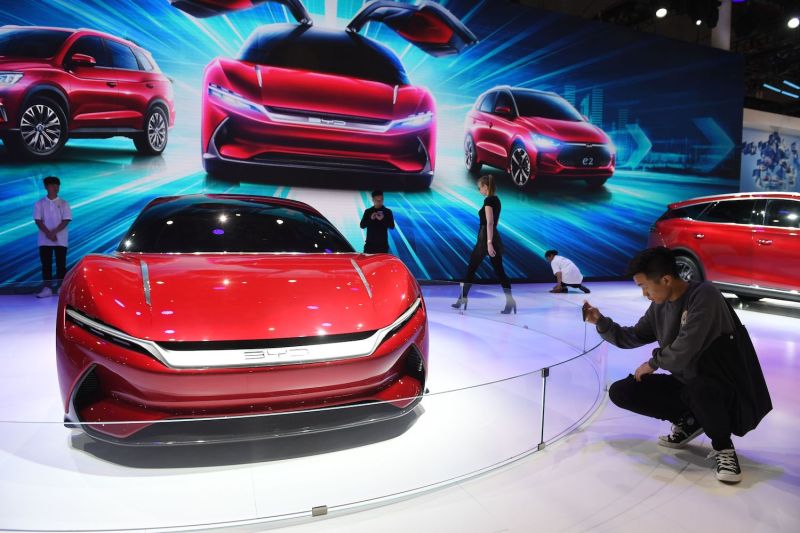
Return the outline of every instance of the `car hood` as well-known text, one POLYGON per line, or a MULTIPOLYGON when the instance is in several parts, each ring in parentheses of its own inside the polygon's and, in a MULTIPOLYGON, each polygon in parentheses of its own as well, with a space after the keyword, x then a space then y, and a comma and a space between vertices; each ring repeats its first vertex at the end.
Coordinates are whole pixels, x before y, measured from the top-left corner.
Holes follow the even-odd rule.
POLYGON ((227 88, 278 112, 282 110, 309 114, 351 116, 385 121, 400 118, 431 109, 420 109, 424 102, 431 100, 424 88, 407 85, 397 87, 378 82, 310 71, 257 65, 240 61, 222 58, 218 60, 226 79, 227 88), (260 71, 261 84, 258 80, 260 71))
POLYGON ((203 341, 281 339, 373 331, 391 324, 419 297, 418 286, 400 261, 389 255, 366 256, 361 254, 192 254, 183 255, 119 254, 115 256, 87 256, 79 266, 82 280, 69 288, 67 298, 76 309, 136 337, 159 341, 203 341), (146 279, 149 280, 149 305, 146 300, 146 279))
POLYGON ((596 143, 601 144, 610 142, 607 135, 599 128, 588 122, 559 120, 536 117, 520 117, 519 120, 533 133, 538 133, 559 140, 566 142, 577 142, 596 143))
POLYGON ((7 71, 24 71, 29 69, 46 67, 50 65, 49 60, 41 60, 18 58, 0 56, 0 70, 7 71))

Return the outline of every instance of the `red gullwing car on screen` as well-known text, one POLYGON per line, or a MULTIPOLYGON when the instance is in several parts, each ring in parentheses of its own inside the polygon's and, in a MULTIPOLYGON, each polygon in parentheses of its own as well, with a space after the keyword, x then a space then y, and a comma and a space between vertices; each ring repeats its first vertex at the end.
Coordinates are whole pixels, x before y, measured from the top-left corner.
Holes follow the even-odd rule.
MULTIPOLYGON (((269 24, 256 29, 245 43, 237 59, 216 58, 206 67, 203 84, 201 147, 204 167, 210 175, 226 178, 265 173, 269 169, 325 172, 324 176, 361 175, 414 188, 430 186, 435 166, 435 102, 428 89, 412 85, 399 58, 387 47, 358 33, 369 22, 381 22, 414 45, 433 56, 454 55, 478 40, 455 16, 435 2, 424 1, 418 4, 381 0, 366 3, 343 30, 313 27, 309 14, 300 0, 277 0, 286 6, 298 24, 269 24)), ((171 0, 174 6, 195 16, 204 17, 248 8, 267 0, 171 0)))
POLYGON ((197 195, 157 198, 144 208, 113 255, 86 255, 67 275, 59 295, 56 341, 58 372, 67 426, 81 427, 94 438, 118 443, 143 445, 239 440, 334 429, 400 416, 411 411, 423 397, 427 367, 428 343, 426 310, 419 285, 399 259, 386 254, 367 255, 356 253, 334 226, 309 205, 284 199, 236 195, 197 195), (267 413, 283 413, 276 416, 254 416, 267 413))

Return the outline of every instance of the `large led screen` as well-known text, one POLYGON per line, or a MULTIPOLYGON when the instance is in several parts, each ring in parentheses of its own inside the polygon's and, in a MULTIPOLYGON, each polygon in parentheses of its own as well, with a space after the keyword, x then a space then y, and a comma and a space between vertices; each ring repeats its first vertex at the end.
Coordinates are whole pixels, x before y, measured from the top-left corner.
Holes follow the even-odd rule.
MULTIPOLYGON (((424 3, 311 0, 278 2, 145 0, 0 0, 0 134, 5 138, 0 153, 0 271, 5 281, 35 283, 40 275, 32 204, 44 195, 42 178, 53 174, 61 179, 61 196, 71 204, 69 264, 88 253, 113 251, 141 208, 157 196, 199 193, 240 193, 286 197, 308 202, 334 223, 359 251, 365 239, 359 223, 373 189, 382 189, 397 224, 390 236, 391 249, 419 279, 453 280, 462 277, 475 240, 481 201, 475 178, 486 172, 494 175, 502 205, 499 229, 505 243, 506 271, 514 279, 546 280, 552 277, 542 252, 553 247, 578 264, 586 277, 620 277, 630 256, 645 245, 649 227, 671 201, 738 189, 743 90, 741 58, 733 54, 497 0, 424 3), (47 157, 47 126, 54 118, 64 122, 69 140, 55 156, 47 157), (97 30, 112 37, 87 32, 79 48, 60 50, 75 34, 36 33, 31 26, 97 30), (31 104, 31 90, 48 88, 63 94, 34 93, 57 108, 51 118, 31 104), (28 112, 26 138, 21 135, 21 114, 28 112), (243 8, 215 13, 221 5, 243 8)), ((478 276, 493 276, 487 261, 478 276)))

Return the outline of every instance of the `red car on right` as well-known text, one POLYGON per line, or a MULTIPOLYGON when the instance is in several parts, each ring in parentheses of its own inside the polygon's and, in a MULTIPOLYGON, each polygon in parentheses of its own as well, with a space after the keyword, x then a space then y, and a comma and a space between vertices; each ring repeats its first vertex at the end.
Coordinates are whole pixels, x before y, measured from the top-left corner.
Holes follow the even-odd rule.
POLYGON ((599 188, 614 174, 616 159, 616 151, 610 138, 602 129, 592 124, 566 100, 555 93, 517 87, 498 86, 482 94, 468 113, 465 122, 464 157, 465 165, 470 172, 477 173, 483 164, 506 170, 516 185, 521 187, 543 175, 567 179, 583 179, 590 187, 599 188))
POLYGON ((701 197, 670 204, 667 211, 651 226, 648 246, 665 246, 676 251, 681 278, 688 279, 713 281, 722 290, 736 294, 743 300, 756 300, 766 297, 800 301, 800 193, 782 192, 753 192, 701 197))

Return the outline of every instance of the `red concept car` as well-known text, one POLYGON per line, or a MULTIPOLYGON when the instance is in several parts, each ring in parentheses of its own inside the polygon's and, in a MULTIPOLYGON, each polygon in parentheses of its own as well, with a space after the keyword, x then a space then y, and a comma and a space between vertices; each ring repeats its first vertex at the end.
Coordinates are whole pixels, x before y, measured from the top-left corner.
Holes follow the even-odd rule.
POLYGON ((500 86, 487 91, 479 97, 465 119, 466 136, 464 141, 465 163, 470 172, 477 173, 484 164, 507 170, 516 185, 522 187, 539 176, 544 175, 570 179, 584 179, 590 187, 601 187, 614 172, 616 152, 610 138, 598 127, 593 125, 564 99, 554 93, 506 86, 500 86))
MULTIPOLYGON (((455 54, 478 40, 457 18, 436 3, 426 1, 416 4, 382 0, 366 3, 344 30, 313 28, 309 14, 299 0, 282 0, 299 24, 276 24, 260 27, 250 36, 236 59, 218 58, 209 63, 204 74, 201 141, 204 167, 209 174, 222 177, 241 174, 259 174, 270 168, 332 172, 381 177, 414 187, 428 187, 435 168, 435 103, 427 89, 411 85, 399 58, 387 47, 358 33, 368 21, 382 22, 411 43, 433 56, 455 54)), ((173 5, 199 17, 246 8, 258 1, 173 0, 173 5)))
POLYGON ((98 31, 40 27, 2 26, 0 30, 0 138, 16 154, 39 160, 55 157, 69 138, 105 138, 123 136, 132 138, 139 153, 159 155, 166 147, 169 128, 174 124, 173 90, 171 81, 161 73, 150 53, 131 42, 98 31))
POLYGON ((756 300, 766 297, 800 301, 800 193, 757 193, 753 192, 703 197, 670 204, 667 211, 651 226, 649 246, 666 246, 676 251, 680 274, 685 279, 710 280, 723 290, 737 294, 743 300, 756 300))
POLYGON ((400 260, 387 254, 365 255, 356 253, 335 227, 309 205, 284 199, 236 195, 198 195, 157 198, 144 208, 113 255, 87 255, 68 273, 59 295, 56 342, 58 374, 68 427, 80 426, 94 438, 124 444, 192 443, 259 438, 334 429, 405 415, 419 403, 425 389, 428 351, 427 314, 419 285, 400 260))

